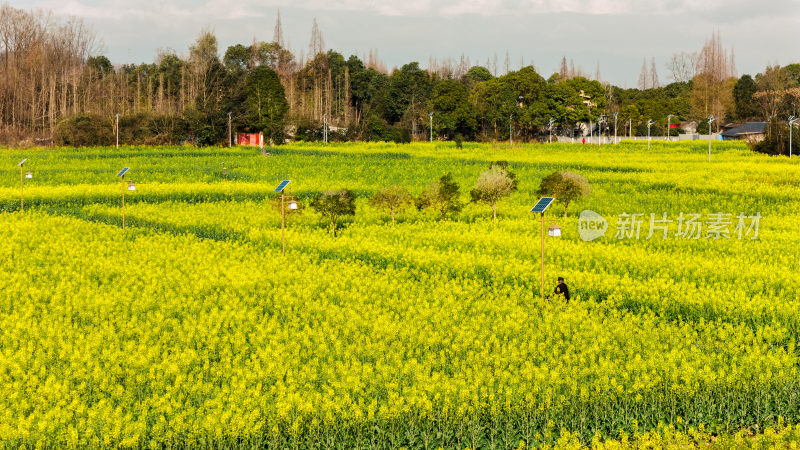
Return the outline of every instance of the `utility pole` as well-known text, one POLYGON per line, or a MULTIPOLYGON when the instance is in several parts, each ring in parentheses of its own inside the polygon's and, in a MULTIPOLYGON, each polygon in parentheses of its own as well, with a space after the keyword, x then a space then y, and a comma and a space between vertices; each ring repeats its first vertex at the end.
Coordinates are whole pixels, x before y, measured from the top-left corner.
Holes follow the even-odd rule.
POLYGON ((648 139, 647 137, 648 143, 648 151, 650 150, 651 132, 650 134, 651 124, 652 126, 655 122, 651 120, 648 120, 647 126, 648 132, 648 139))
POLYGON ((513 124, 512 119, 513 115, 509 115, 509 137, 510 147, 513 147, 513 143, 512 139, 513 133, 512 128, 513 124))
POLYGON ((667 134, 666 139, 667 141, 671 141, 671 117, 673 116, 672 114, 668 114, 668 119, 667 134))
POLYGON ((617 126, 618 112, 615 112, 614 115, 614 144, 617 144, 617 126))
POLYGON ((326 146, 328 142, 327 127, 327 114, 323 114, 323 137, 324 143, 326 146))
POLYGON ((231 148, 232 146, 232 116, 231 112, 227 112, 228 120, 228 125, 229 143, 228 147, 231 148))
POLYGON ((432 144, 433 129, 432 122, 433 112, 429 112, 428 114, 430 122, 429 128, 430 136, 430 141, 432 144))
POLYGON ((117 150, 119 147, 119 116, 118 112, 115 116, 115 125, 116 145, 117 150))
POLYGON ((598 121, 598 146, 602 145, 601 144, 602 128, 602 124, 607 121, 607 116, 603 115, 600 115, 598 121))
POLYGON ((629 137, 632 137, 632 120, 633 119, 629 118, 629 137))
POLYGON ((711 125, 715 119, 713 115, 708 116, 708 124, 709 128, 708 133, 709 131, 709 138, 708 157, 709 163, 711 160, 711 144, 712 136, 711 125))

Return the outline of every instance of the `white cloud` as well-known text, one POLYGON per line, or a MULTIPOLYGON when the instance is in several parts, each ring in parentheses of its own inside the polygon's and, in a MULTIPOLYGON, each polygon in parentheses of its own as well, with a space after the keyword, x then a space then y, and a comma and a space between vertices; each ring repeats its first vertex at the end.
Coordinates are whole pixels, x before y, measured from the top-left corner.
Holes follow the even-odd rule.
POLYGON ((484 16, 522 16, 558 13, 572 13, 590 15, 640 15, 644 16, 687 15, 719 16, 728 20, 738 17, 744 20, 754 15, 781 14, 796 9, 797 0, 773 0, 765 4, 748 0, 675 0, 671 1, 619 0, 337 0, 174 0, 164 3, 160 0, 139 0, 135 3, 125 0, 38 0, 35 5, 61 14, 96 19, 119 19, 135 17, 159 19, 180 17, 202 19, 241 19, 260 15, 262 11, 286 8, 323 12, 336 11, 369 12, 385 16, 436 17, 456 17, 465 15, 484 16))

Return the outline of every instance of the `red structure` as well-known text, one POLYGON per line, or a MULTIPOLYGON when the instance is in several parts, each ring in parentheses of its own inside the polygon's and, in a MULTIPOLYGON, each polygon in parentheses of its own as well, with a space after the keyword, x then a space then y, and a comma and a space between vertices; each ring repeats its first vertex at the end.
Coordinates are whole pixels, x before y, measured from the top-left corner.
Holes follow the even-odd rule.
POLYGON ((237 145, 248 146, 256 146, 261 147, 264 145, 264 141, 263 134, 259 133, 237 133, 237 145))

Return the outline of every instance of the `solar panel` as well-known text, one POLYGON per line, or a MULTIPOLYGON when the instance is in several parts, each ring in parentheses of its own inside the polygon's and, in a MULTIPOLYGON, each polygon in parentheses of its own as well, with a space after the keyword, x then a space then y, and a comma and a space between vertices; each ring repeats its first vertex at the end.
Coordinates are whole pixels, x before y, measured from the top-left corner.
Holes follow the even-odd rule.
POLYGON ((554 201, 554 197, 543 197, 538 200, 535 206, 531 210, 531 212, 538 213, 543 213, 550 205, 554 201))
POLYGON ((18 166, 22 166, 27 160, 27 159, 28 158, 24 159, 20 162, 19 161, 18 166))
POLYGON ((277 192, 279 192, 283 191, 290 182, 290 180, 285 180, 281 182, 275 190, 277 192))
POLYGON ((119 177, 121 177, 125 175, 129 169, 128 167, 124 167, 117 175, 119 177))

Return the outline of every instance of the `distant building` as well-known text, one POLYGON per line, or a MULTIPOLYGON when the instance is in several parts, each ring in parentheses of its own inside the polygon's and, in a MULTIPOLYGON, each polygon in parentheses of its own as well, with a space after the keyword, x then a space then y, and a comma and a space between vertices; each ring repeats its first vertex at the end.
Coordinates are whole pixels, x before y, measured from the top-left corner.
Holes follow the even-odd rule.
POLYGON ((264 138, 262 133, 237 133, 236 141, 237 145, 246 146, 254 146, 263 147, 264 143, 264 138))
POLYGON ((736 126, 730 127, 722 132, 722 140, 745 140, 749 142, 760 142, 765 138, 766 128, 766 122, 749 122, 736 126))
POLYGON ((689 121, 687 122, 682 122, 679 124, 679 128, 683 130, 685 134, 695 134, 697 133, 697 129, 698 123, 695 121, 689 121))

